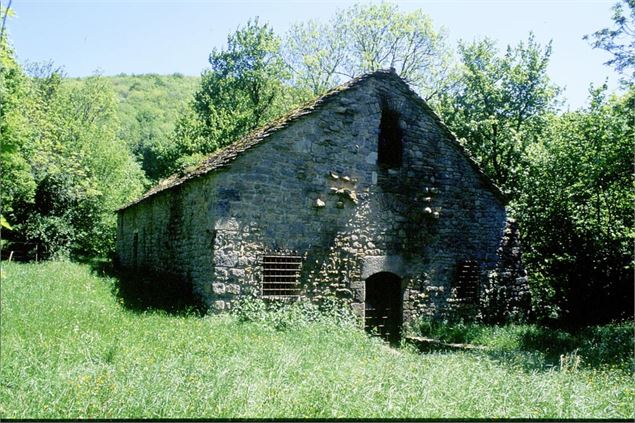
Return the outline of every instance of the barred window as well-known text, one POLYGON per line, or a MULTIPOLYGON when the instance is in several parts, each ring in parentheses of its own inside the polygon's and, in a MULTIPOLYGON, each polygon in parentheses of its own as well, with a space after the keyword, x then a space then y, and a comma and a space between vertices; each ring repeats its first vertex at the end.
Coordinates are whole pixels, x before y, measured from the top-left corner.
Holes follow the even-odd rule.
POLYGON ((263 268, 262 291, 262 295, 270 297, 274 296, 279 297, 299 296, 301 289, 299 283, 299 279, 302 261, 302 256, 276 255, 263 256, 262 263, 263 268))
POLYGON ((458 263, 457 267, 456 282, 456 290, 457 298, 467 303, 478 303, 478 294, 480 282, 480 264, 475 260, 466 260, 458 263))

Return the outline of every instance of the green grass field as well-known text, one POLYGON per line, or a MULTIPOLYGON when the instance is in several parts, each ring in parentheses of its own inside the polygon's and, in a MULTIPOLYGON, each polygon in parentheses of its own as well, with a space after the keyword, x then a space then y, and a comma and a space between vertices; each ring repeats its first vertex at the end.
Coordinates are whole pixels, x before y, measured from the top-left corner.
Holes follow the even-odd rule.
POLYGON ((234 316, 177 315, 158 311, 141 313, 127 308, 113 292, 114 279, 93 275, 87 265, 53 262, 36 264, 3 264, 1 293, 0 418, 363 418, 635 418, 635 384, 631 368, 623 365, 586 366, 573 355, 565 356, 558 364, 550 365, 541 354, 514 350, 513 343, 503 342, 505 348, 474 352, 420 354, 411 348, 392 349, 358 329, 324 322, 289 325, 282 329, 265 321, 245 322, 234 316))

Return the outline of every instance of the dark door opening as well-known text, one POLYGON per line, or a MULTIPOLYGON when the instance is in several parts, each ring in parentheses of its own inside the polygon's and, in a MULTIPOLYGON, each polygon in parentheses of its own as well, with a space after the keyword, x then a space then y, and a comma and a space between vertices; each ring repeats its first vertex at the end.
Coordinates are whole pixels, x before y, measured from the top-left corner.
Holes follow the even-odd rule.
POLYGON ((392 343, 399 342, 401 326, 401 280, 397 275, 387 272, 380 272, 369 277, 366 281, 365 324, 365 328, 368 332, 377 334, 392 343))

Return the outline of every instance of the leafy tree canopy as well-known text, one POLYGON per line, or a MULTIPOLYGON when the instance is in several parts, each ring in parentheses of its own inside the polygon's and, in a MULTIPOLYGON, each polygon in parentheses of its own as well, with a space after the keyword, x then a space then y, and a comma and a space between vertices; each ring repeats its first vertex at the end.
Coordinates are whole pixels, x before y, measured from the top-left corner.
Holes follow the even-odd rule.
POLYGON ((263 124, 289 108, 294 102, 284 84, 288 76, 288 69, 280 56, 280 40, 268 24, 261 25, 257 19, 249 22, 228 37, 226 50, 214 49, 209 57, 210 68, 202 72, 200 88, 196 92, 190 108, 182 114, 177 123, 171 151, 167 151, 164 158, 166 162, 172 164, 171 171, 196 163, 205 155, 232 142, 253 129, 263 124))
POLYGON ((601 48, 612 54, 612 58, 604 64, 612 66, 620 73, 625 76, 626 80, 635 81, 635 0, 623 0, 613 5, 613 14, 612 19, 614 26, 613 28, 603 28, 589 35, 585 35, 583 39, 590 40, 593 48, 601 48))
POLYGON ((330 22, 323 24, 311 21, 294 25, 285 37, 284 56, 292 71, 293 84, 302 87, 317 95, 349 78, 380 69, 394 68, 399 75, 413 85, 427 99, 432 98, 445 86, 444 82, 449 72, 450 55, 444 30, 436 31, 430 18, 419 9, 412 12, 400 12, 397 5, 389 3, 382 3, 375 5, 355 5, 337 13, 330 22))
POLYGON ((15 201, 27 202, 32 199, 35 191, 35 183, 32 176, 30 166, 22 152, 29 147, 26 143, 31 130, 28 117, 24 112, 25 105, 28 101, 29 86, 27 77, 15 59, 13 50, 9 44, 8 39, 5 37, 0 40, 0 160, 2 164, 2 172, 0 172, 0 181, 2 188, 0 192, 0 202, 2 206, 2 215, 5 219, 11 214, 15 201))
POLYGON ((491 178, 507 192, 513 194, 518 191, 520 174, 528 159, 525 153, 528 146, 538 141, 541 133, 547 125, 546 116, 556 108, 558 89, 550 80, 547 74, 547 68, 551 52, 551 45, 540 46, 531 33, 526 42, 520 42, 516 47, 508 46, 505 54, 500 54, 494 42, 488 39, 459 44, 460 67, 457 80, 452 89, 444 91, 439 104, 439 109, 446 121, 491 178))
POLYGON ((65 79, 60 71, 51 64, 30 66, 26 74, 11 57, 4 60, 12 66, 4 66, 0 72, 0 91, 3 95, 1 138, 3 149, 3 213, 14 229, 10 234, 12 240, 37 243, 43 257, 66 256, 70 254, 93 255, 107 255, 114 247, 115 209, 141 193, 143 175, 126 145, 118 138, 117 101, 111 86, 101 77, 92 77, 81 81, 65 79))
POLYGON ((140 164, 146 176, 150 181, 155 182, 161 177, 169 173, 169 166, 163 159, 172 147, 173 142, 172 137, 178 120, 187 107, 200 83, 200 78, 184 76, 179 74, 167 75, 125 75, 102 77, 110 82, 117 95, 119 102, 117 110, 117 117, 120 123, 118 133, 118 137, 127 144, 140 164))
POLYGON ((590 103, 586 109, 551 117, 542 142, 533 144, 529 152, 532 160, 528 162, 522 188, 513 206, 523 226, 527 262, 537 307, 541 312, 557 311, 570 323, 580 324, 611 320, 633 314, 632 251, 633 233, 632 210, 634 200, 632 162, 635 133, 635 92, 632 88, 622 97, 608 96, 604 87, 590 89, 590 103))

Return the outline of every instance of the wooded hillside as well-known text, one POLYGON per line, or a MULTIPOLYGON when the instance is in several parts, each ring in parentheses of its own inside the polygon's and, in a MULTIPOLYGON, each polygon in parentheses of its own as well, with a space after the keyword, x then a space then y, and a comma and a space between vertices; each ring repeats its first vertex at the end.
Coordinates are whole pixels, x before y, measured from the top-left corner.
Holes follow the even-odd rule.
POLYGON ((153 182, 165 174, 160 162, 163 151, 167 148, 173 135, 178 118, 188 106, 200 82, 200 77, 184 76, 179 74, 165 75, 149 74, 145 75, 120 75, 103 77, 110 82, 119 100, 118 115, 120 122, 119 138, 126 142, 144 171, 147 178, 153 182))

